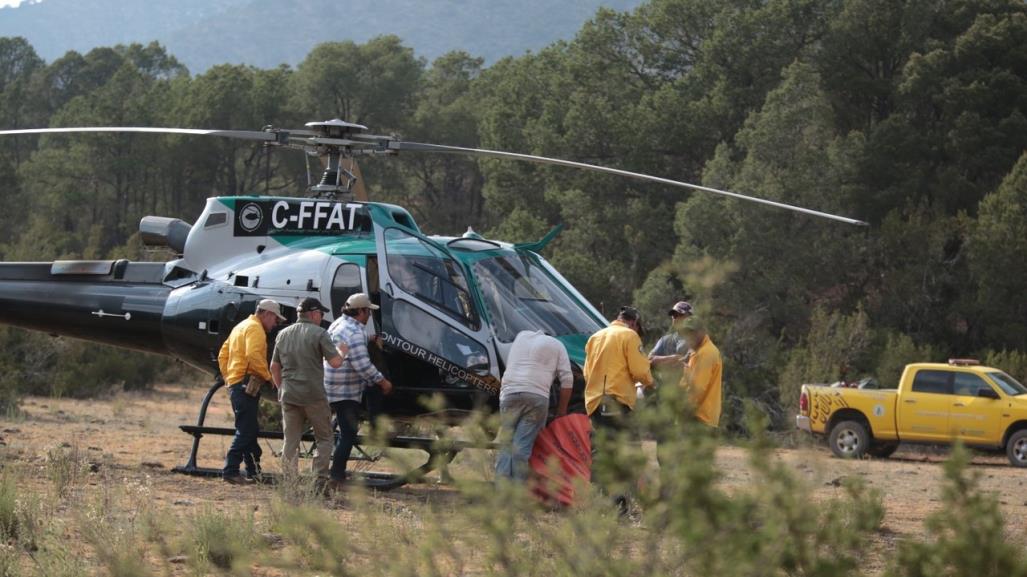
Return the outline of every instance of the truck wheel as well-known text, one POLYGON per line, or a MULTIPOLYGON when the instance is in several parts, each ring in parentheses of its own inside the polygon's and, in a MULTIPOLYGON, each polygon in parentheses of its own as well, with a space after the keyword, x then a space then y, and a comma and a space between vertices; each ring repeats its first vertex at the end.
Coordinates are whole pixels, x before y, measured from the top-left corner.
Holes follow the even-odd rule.
POLYGON ((898 448, 898 443, 877 443, 870 447, 870 448, 867 452, 871 457, 884 459, 890 457, 898 448))
POLYGON ((870 442, 867 427, 859 421, 841 421, 832 428, 828 439, 830 447, 835 456, 846 459, 855 459, 862 458, 867 452, 870 442))
POLYGON ((1013 466, 1022 468, 1027 467, 1027 429, 1016 431, 1009 439, 1006 446, 1007 457, 1013 466))

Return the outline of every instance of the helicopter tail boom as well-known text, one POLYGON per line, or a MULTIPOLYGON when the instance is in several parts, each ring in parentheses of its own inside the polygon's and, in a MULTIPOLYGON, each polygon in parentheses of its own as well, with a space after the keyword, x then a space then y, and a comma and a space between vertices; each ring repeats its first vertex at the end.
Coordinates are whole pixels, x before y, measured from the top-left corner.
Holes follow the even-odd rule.
POLYGON ((134 263, 120 261, 59 261, 48 263, 0 263, 0 323, 70 337, 153 353, 168 354, 161 331, 161 319, 170 289, 161 284, 165 263, 134 263))

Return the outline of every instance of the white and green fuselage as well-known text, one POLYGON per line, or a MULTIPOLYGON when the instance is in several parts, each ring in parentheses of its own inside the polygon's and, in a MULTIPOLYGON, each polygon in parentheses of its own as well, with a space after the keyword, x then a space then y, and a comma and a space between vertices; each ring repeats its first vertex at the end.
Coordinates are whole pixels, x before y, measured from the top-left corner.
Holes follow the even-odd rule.
POLYGON ((543 329, 564 342, 573 361, 582 365, 586 337, 606 324, 602 315, 535 251, 542 245, 519 246, 485 239, 473 233, 458 237, 424 236, 406 209, 387 204, 272 197, 212 197, 179 246, 181 257, 166 263, 130 263, 123 261, 0 264, 0 322, 170 355, 210 372, 216 371, 215 354, 233 326, 252 312, 261 298, 278 300, 291 320, 301 299, 314 296, 331 309, 326 320, 337 318, 348 295, 366 291, 379 306, 369 329, 383 345, 374 360, 397 385, 385 411, 394 415, 423 413, 425 396, 443 395, 448 408, 459 411, 494 402, 508 349, 518 331, 543 329), (32 300, 41 293, 61 312, 46 320, 16 313, 32 300))

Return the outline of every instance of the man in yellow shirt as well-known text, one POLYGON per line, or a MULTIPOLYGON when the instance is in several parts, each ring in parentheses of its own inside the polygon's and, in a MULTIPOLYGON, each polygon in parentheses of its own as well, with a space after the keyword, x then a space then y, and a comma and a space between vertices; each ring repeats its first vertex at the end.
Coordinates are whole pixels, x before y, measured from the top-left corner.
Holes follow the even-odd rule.
POLYGON ((622 516, 628 514, 627 494, 631 492, 634 481, 630 473, 626 475, 610 462, 605 468, 602 461, 616 453, 616 446, 598 446, 602 443, 617 442, 610 434, 625 429, 630 430, 630 413, 634 408, 637 395, 635 387, 637 382, 648 388, 653 386, 650 361, 643 351, 641 337, 643 333, 640 313, 634 307, 622 307, 616 320, 591 336, 586 345, 586 357, 584 366, 586 410, 590 416, 593 432, 592 461, 600 465, 592 479, 611 492, 622 516), (607 429, 607 434, 598 433, 602 429, 607 429))
POLYGON ((722 379, 723 365, 721 353, 711 340, 699 318, 693 316, 685 320, 681 328, 681 333, 689 347, 690 351, 686 361, 680 385, 688 392, 696 420, 710 427, 719 427, 722 405, 722 379))
POLYGON ((227 387, 235 418, 235 435, 227 454, 223 472, 223 480, 235 484, 246 484, 259 474, 259 463, 261 452, 257 436, 259 427, 258 420, 260 383, 271 380, 267 354, 267 333, 286 318, 280 313, 280 306, 275 301, 267 299, 258 303, 255 313, 234 327, 219 353, 218 362, 221 375, 227 387), (247 470, 247 477, 240 476, 240 465, 245 461, 247 470))
POLYGON ((622 307, 617 319, 608 327, 593 334, 586 344, 586 358, 583 370, 586 383, 585 392, 586 410, 595 425, 603 426, 614 423, 609 421, 634 410, 636 398, 635 384, 639 383, 648 388, 653 386, 650 362, 642 348, 640 312, 632 307, 622 307))

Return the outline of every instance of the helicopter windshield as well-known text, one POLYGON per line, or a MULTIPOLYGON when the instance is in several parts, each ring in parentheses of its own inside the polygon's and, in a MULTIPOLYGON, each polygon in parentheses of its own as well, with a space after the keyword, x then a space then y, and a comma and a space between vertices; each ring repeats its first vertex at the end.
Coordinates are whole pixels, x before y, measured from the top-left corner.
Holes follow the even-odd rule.
POLYGON ((474 273, 493 321, 496 337, 503 343, 512 342, 518 333, 525 330, 543 330, 554 336, 563 336, 577 334, 590 334, 602 328, 592 316, 536 263, 526 256, 505 255, 479 260, 473 264, 474 273))

